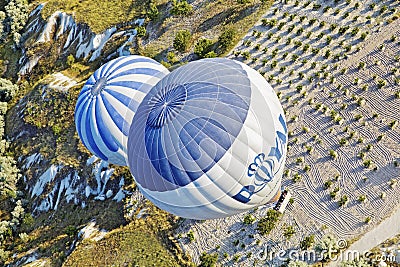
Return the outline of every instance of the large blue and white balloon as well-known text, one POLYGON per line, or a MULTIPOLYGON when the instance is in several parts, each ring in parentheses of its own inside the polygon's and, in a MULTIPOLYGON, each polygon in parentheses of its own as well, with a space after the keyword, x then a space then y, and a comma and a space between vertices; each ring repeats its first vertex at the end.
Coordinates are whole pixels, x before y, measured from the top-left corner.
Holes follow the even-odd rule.
POLYGON ((189 63, 175 70, 163 78, 146 96, 138 108, 131 125, 128 140, 128 164, 141 192, 157 206, 178 216, 196 219, 209 219, 230 216, 269 202, 280 192, 282 174, 286 157, 287 131, 283 110, 273 89, 258 72, 237 61, 219 58, 217 59, 205 59, 189 63))
POLYGON ((170 72, 165 67, 152 59, 146 57, 133 55, 118 58, 108 62, 95 71, 83 87, 76 104, 75 115, 76 128, 79 136, 85 146, 96 156, 108 162, 124 166, 127 165, 126 160, 126 145, 130 124, 137 108, 145 96, 156 83, 170 72))

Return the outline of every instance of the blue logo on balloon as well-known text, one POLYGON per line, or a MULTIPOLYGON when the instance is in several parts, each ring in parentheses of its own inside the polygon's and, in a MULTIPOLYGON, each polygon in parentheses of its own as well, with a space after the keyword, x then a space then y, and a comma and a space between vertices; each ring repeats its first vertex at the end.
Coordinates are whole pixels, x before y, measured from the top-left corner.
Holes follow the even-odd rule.
POLYGON ((251 180, 248 185, 244 186, 239 193, 233 196, 234 199, 240 202, 244 203, 248 203, 251 199, 252 195, 259 192, 264 189, 267 184, 273 180, 275 175, 279 172, 282 166, 279 166, 278 170, 274 171, 276 162, 280 163, 281 159, 282 159, 287 139, 286 137, 287 131, 287 127, 282 115, 280 115, 279 120, 283 128, 284 132, 278 131, 276 133, 277 135, 275 147, 272 147, 267 157, 264 153, 260 153, 255 157, 253 161, 248 167, 247 175, 251 180))

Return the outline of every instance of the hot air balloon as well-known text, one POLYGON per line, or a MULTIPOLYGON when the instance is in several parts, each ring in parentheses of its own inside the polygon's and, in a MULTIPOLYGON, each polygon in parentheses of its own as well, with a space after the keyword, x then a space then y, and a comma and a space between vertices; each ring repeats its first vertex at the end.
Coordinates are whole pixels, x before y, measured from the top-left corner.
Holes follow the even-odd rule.
POLYGON ((117 58, 108 62, 95 71, 85 84, 78 98, 75 110, 75 121, 78 134, 83 143, 93 154, 102 159, 111 163, 124 166, 127 165, 126 160, 126 145, 130 124, 135 112, 142 100, 154 85, 169 72, 165 67, 152 59, 141 56, 132 55, 117 58))
POLYGON ((210 219, 224 217, 243 212, 271 201, 280 195, 282 174, 286 157, 287 131, 283 110, 273 89, 259 73, 242 63, 228 59, 216 58, 195 61, 178 68, 163 78, 146 96, 138 108, 131 125, 128 138, 128 165, 141 192, 158 207, 178 216, 195 219, 210 219))

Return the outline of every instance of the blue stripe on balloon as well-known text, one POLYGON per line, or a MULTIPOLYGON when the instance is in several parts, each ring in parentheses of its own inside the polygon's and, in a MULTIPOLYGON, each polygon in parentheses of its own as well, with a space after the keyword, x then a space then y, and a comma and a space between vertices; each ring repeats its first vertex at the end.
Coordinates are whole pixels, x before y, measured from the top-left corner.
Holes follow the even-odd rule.
POLYGON ((126 136, 128 135, 129 131, 130 130, 127 131, 125 127, 122 126, 127 123, 121 115, 112 105, 102 93, 101 97, 104 104, 107 110, 107 111, 115 124, 122 133, 126 136))
POLYGON ((100 135, 102 140, 107 147, 110 151, 115 152, 119 149, 118 145, 114 140, 106 124, 105 124, 101 115, 100 101, 96 101, 95 106, 95 110, 96 124, 100 135))
POLYGON ((174 180, 172 176, 171 172, 168 171, 169 169, 169 165, 167 161, 165 160, 166 156, 162 148, 161 139, 161 133, 158 129, 154 129, 146 127, 146 133, 145 137, 146 141, 146 147, 147 151, 150 151, 151 155, 151 159, 153 166, 155 166, 157 170, 161 170, 164 179, 170 182, 174 180), (167 170, 167 171, 163 171, 163 170, 167 170))
POLYGON ((79 100, 79 99, 84 98, 86 97, 83 97, 85 94, 90 93, 91 87, 92 86, 87 86, 85 85, 82 89, 78 97, 78 102, 79 100))
POLYGON ((90 90, 91 89, 91 85, 94 85, 98 79, 93 76, 99 71, 95 71, 92 76, 90 76, 88 80, 86 82, 83 88, 82 89, 90 90), (88 88, 85 88, 86 87, 88 88))
POLYGON ((134 111, 136 111, 139 105, 139 103, 135 100, 125 95, 115 91, 107 89, 104 90, 104 91, 111 95, 120 102, 122 103, 131 110, 134 111))
POLYGON ((168 162, 172 173, 175 178, 172 183, 176 185, 183 186, 184 186, 194 181, 191 177, 199 177, 204 173, 202 172, 189 172, 178 168, 169 162, 168 162))
POLYGON ((83 140, 82 129, 81 125, 83 114, 84 111, 87 110, 87 106, 89 102, 85 101, 86 102, 82 102, 82 106, 76 106, 75 113, 76 128, 79 136, 82 141, 85 145, 86 147, 86 142, 83 140))
POLYGON ((140 68, 136 68, 128 69, 123 71, 112 73, 114 74, 109 77, 110 81, 112 81, 112 79, 119 77, 131 75, 144 75, 153 76, 160 72, 157 70, 152 68, 142 67, 140 68))
POLYGON ((78 109, 81 105, 91 101, 90 95, 90 91, 82 91, 77 101, 76 106, 76 110, 78 110, 78 109))
MULTIPOLYGON (((86 116, 85 124, 86 134, 86 135, 89 147, 90 147, 96 156, 106 161, 109 159, 101 152, 96 143, 94 139, 93 140, 93 135, 91 129, 91 116, 90 114, 86 116)), ((92 101, 89 105, 88 110, 91 111, 93 107, 93 103, 92 101)))
POLYGON ((280 113, 279 120, 284 129, 285 133, 287 132, 287 127, 284 119, 282 115, 282 113, 281 115, 280 113))
POLYGON ((137 91, 142 92, 146 94, 151 87, 142 86, 145 84, 142 82, 132 81, 128 81, 124 80, 126 81, 118 81, 114 82, 110 81, 108 83, 109 86, 117 86, 130 88, 137 91))
POLYGON ((111 61, 105 65, 107 67, 107 71, 101 76, 107 76, 110 74, 110 70, 115 71, 114 66, 118 64, 118 69, 120 69, 131 64, 138 63, 149 63, 156 64, 158 63, 149 58, 139 57, 131 56, 130 55, 131 59, 127 60, 123 63, 121 65, 121 61, 125 60, 126 58, 127 57, 123 57, 119 58, 116 60, 111 61))
MULTIPOLYGON (((109 70, 110 66, 110 63, 106 63, 106 64, 102 66, 95 72, 96 74, 95 76, 96 80, 97 80, 103 77, 106 77, 105 73, 109 70)), ((116 61, 118 61, 117 59, 116 61)))

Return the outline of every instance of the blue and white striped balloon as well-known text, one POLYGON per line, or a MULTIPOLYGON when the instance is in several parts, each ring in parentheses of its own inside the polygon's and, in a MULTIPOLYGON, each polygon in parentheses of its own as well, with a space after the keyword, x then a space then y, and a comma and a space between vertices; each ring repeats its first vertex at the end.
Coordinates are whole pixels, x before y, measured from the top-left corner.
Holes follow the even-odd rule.
POLYGON ((146 96, 138 108, 131 125, 128 140, 128 165, 141 192, 157 206, 178 216, 196 219, 209 219, 230 216, 269 202, 280 194, 281 178, 286 157, 287 131, 283 110, 275 93, 271 87, 259 73, 242 63, 228 59, 217 58, 201 60, 189 63, 175 70, 161 80, 146 96))
POLYGON ((93 154, 102 159, 111 163, 126 166, 126 145, 129 128, 133 117, 141 101, 154 85, 170 72, 161 64, 147 57, 132 55, 117 58, 103 65, 94 72, 83 87, 77 101, 75 112, 75 121, 78 134, 83 143, 93 154))

